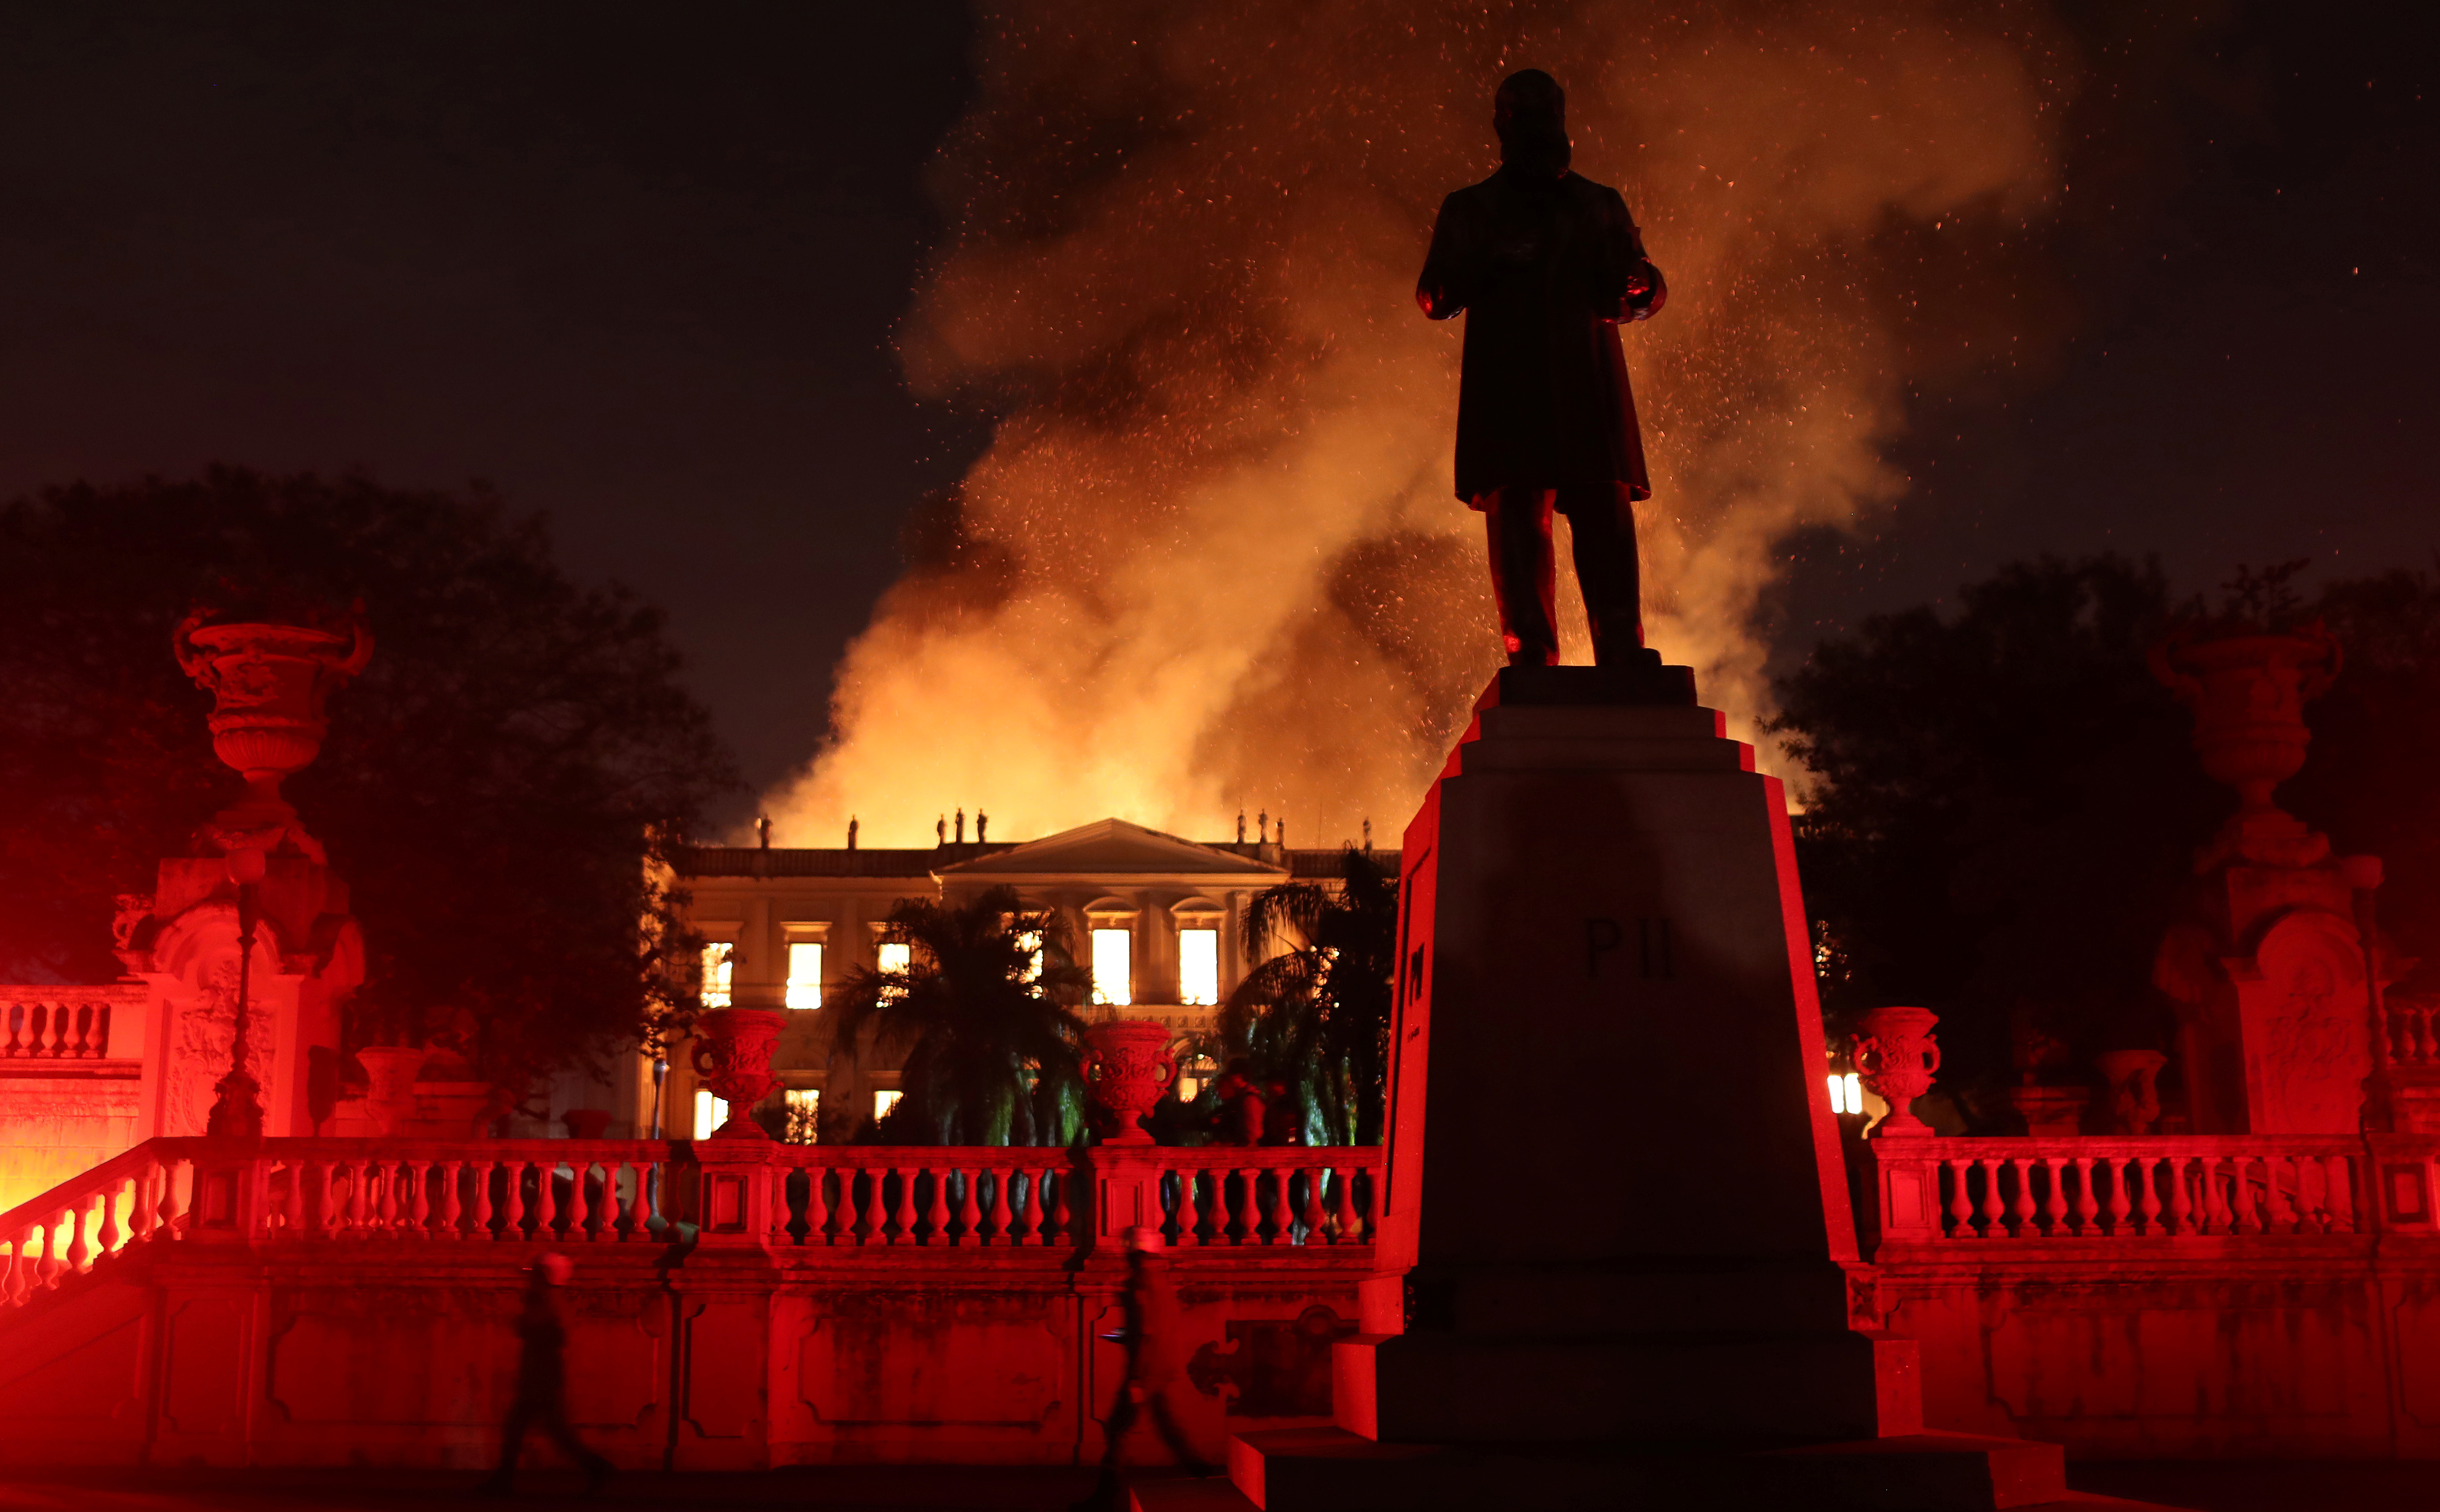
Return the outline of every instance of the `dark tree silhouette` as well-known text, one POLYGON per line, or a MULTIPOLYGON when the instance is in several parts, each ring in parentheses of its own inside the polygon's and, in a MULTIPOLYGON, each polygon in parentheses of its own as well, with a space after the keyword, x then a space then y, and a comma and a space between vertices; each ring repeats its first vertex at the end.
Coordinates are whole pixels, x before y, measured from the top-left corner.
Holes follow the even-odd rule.
POLYGON ((1351 846, 1342 853, 1340 888, 1291 881, 1255 895, 1241 925, 1247 959, 1260 961, 1232 993, 1221 1015, 1220 1033, 1229 1054, 1246 1054, 1264 1081, 1284 1083, 1304 1109, 1306 1139, 1317 1143, 1375 1144, 1380 1139, 1396 947, 1398 880, 1367 854, 1351 846))
POLYGON ((663 964, 681 900, 647 875, 735 775, 703 709, 683 688, 660 614, 622 588, 579 586, 554 563, 542 521, 515 518, 480 488, 460 495, 386 489, 362 477, 276 477, 217 468, 194 479, 59 488, 0 508, 0 976, 106 981, 120 969, 110 954, 113 892, 151 891, 155 858, 184 853, 193 828, 238 792, 238 779, 213 757, 206 721, 212 700, 178 674, 170 633, 191 603, 217 603, 223 619, 313 616, 363 599, 378 645, 369 668, 331 701, 331 734, 318 759, 284 789, 349 884, 369 945, 369 979, 350 1013, 350 1042, 409 1041, 471 1021, 480 1071, 516 1096, 556 1068, 592 1066, 684 1008, 683 986, 663 964))
POLYGON ((2440 588, 2428 574, 2402 573, 2297 593, 2288 568, 2239 573, 2214 603, 2176 601, 2158 565, 2105 556, 2016 564, 1960 590, 1951 611, 1927 606, 1867 620, 1854 634, 1826 640, 1779 686, 1778 730, 1813 773, 1796 826, 1801 871, 1832 1029, 1877 1003, 1919 1002, 1942 1014, 1943 1086, 1982 1127, 2005 1125, 2011 1020, 2026 1015, 2085 1051, 2162 1043, 2170 1010, 2150 987, 2151 955, 2191 873, 2193 855, 2234 801, 2203 775, 2190 747, 2190 719, 2145 670, 2144 651, 2173 620, 2195 618, 2231 628, 2267 620, 2326 618, 2348 651, 2348 670, 2308 713, 2316 734, 2305 771, 2280 793, 2283 805, 2331 833, 2340 849, 2384 853, 2392 878, 2385 914, 2413 954, 2440 918, 2440 801, 2416 769, 2440 729, 2440 588))
POLYGON ((858 966, 848 973, 834 999, 834 1041, 851 1046, 869 1031, 882 1043, 904 1047, 904 1099, 890 1116, 892 1141, 949 1144, 1065 1144, 1077 1137, 1081 1086, 1077 1041, 1085 1021, 1068 1006, 1089 988, 1089 973, 1074 962, 1065 926, 1054 911, 1028 908, 1014 889, 996 886, 960 906, 911 897, 894 905, 883 938, 913 946, 908 968, 885 972, 858 966))

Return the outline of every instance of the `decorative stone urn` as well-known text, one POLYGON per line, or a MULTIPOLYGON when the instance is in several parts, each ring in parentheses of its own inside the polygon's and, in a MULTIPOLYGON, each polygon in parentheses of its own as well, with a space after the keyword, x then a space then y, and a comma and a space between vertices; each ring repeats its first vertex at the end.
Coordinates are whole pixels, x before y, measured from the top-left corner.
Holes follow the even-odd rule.
POLYGON ((365 1101, 367 1113, 374 1119, 384 1136, 400 1132, 402 1124, 413 1115, 416 1076, 430 1054, 426 1049, 374 1046, 357 1050, 355 1058, 364 1066, 368 1083, 365 1101))
POLYGON ((2021 1085, 2010 1089, 2010 1103, 2025 1120, 2029 1136, 2072 1136, 2081 1133, 2083 1114, 2090 1099, 2090 1090, 2086 1087, 2021 1085))
POLYGON ((1883 1006, 1865 1015, 1853 1037, 1850 1057, 1866 1086, 1891 1105, 1888 1114, 1868 1132, 1873 1137, 1928 1136, 1934 1131, 1910 1111, 1911 1103, 1929 1091, 1941 1056, 1930 1029, 1939 1019, 1930 1011, 1917 1006, 1883 1006))
POLYGON ((705 1013, 698 1018, 691 1060, 697 1075, 730 1109, 729 1117, 711 1134, 714 1139, 769 1140, 769 1134, 751 1117, 751 1109, 780 1085, 770 1071, 770 1059, 784 1020, 780 1013, 763 1010, 730 1008, 705 1013))
POLYGON ((2320 856, 2289 855, 2296 847, 2320 839, 2272 802, 2271 792, 2302 767, 2310 740, 2303 707, 2328 688, 2343 663, 2336 638, 2318 621, 2294 632, 2211 637, 2191 624, 2173 630, 2149 650, 2149 669, 2195 716, 2192 743, 2208 776, 2236 791, 2240 806, 2223 829, 2218 849, 2285 865, 2309 864, 2320 856))
POLYGON ((2151 1050, 2119 1050, 2097 1054, 2095 1064, 2108 1080, 2111 1132, 2128 1135, 2148 1134, 2160 1112, 2155 1082, 2158 1072, 2166 1065, 2166 1055, 2151 1050))
POLYGON ((1092 1123, 1104 1144, 1139 1145, 1153 1143, 1139 1123, 1175 1082, 1178 1071, 1171 1049, 1172 1030, 1159 1022, 1145 1020, 1119 1020, 1090 1025, 1084 1033, 1083 1065, 1092 1123))
POLYGON ((203 624, 203 610, 189 615, 173 635, 173 649, 181 671, 217 699, 209 723, 218 758, 244 777, 248 790, 244 800, 214 819, 215 831, 254 831, 295 823, 295 815, 278 791, 284 778, 313 762, 328 731, 325 704, 329 693, 360 673, 369 661, 374 643, 358 607, 343 634, 297 625, 264 623, 203 624))

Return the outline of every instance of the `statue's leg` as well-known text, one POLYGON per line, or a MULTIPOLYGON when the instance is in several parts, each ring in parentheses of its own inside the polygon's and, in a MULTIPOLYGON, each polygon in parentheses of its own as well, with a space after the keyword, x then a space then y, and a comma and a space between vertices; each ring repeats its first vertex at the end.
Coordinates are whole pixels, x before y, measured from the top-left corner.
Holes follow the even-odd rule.
POLYGON ((1558 644, 1555 624, 1555 565, 1551 532, 1553 497, 1551 490, 1510 487, 1492 492, 1484 501, 1492 575, 1503 642, 1510 665, 1557 665, 1558 644))
POLYGON ((1634 659, 1643 643, 1640 609, 1640 568, 1631 499, 1626 484, 1604 485, 1567 499, 1574 563, 1585 603, 1597 665, 1624 664, 1634 659))

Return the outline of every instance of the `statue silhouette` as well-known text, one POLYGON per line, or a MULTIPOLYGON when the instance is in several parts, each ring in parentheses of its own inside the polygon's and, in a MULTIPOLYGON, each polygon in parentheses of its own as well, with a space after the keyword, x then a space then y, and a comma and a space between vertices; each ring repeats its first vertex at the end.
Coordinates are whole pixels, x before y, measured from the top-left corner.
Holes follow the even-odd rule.
POLYGON ((1492 570, 1506 651, 1512 665, 1553 665, 1558 659, 1552 515, 1565 513, 1599 664, 1642 663, 1639 573, 1632 504, 1651 493, 1617 327, 1659 313, 1667 292, 1620 193, 1570 171, 1563 90, 1548 73, 1529 68, 1504 80, 1495 99, 1494 126, 1502 147, 1502 167, 1489 178, 1444 198, 1416 295, 1423 311, 1435 320, 1467 312, 1456 455, 1456 493, 1486 516, 1492 570))

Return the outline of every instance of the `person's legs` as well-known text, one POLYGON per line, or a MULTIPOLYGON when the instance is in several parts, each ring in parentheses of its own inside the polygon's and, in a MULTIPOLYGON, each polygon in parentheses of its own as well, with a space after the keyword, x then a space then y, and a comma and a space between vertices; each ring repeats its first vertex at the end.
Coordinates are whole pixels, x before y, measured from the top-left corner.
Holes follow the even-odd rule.
POLYGON ((1172 1413, 1165 1390, 1148 1393, 1148 1405, 1155 1424, 1163 1440, 1180 1466, 1202 1474, 1210 1473, 1211 1467, 1200 1457, 1193 1444, 1172 1413))
POLYGON ((1587 489, 1565 499, 1571 535, 1571 552, 1587 612, 1596 665, 1625 664, 1642 648, 1640 596, 1640 567, 1631 500, 1625 484, 1614 484, 1587 489))
POLYGON ((1483 497, 1492 577, 1506 656, 1511 665, 1555 665, 1559 657, 1555 622, 1555 566, 1551 536, 1552 491, 1532 488, 1501 488, 1483 497))
POLYGON ((539 1423, 547 1437, 575 1464, 585 1470, 590 1485, 597 1485, 612 1468, 608 1460, 585 1445, 567 1420, 564 1401, 550 1403, 537 1414, 539 1423))
POLYGON ((500 1454, 493 1473, 484 1484, 486 1488, 504 1490, 510 1486, 533 1413, 533 1404, 521 1395, 512 1403, 503 1424, 500 1454))

